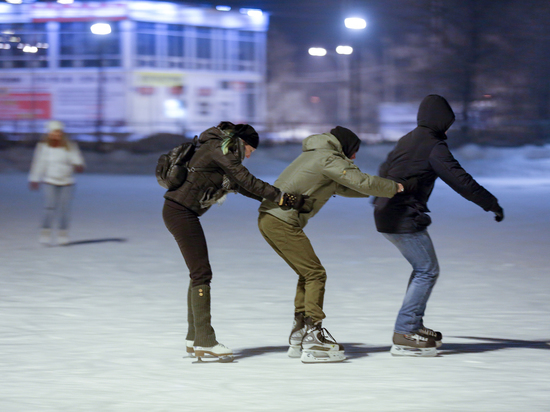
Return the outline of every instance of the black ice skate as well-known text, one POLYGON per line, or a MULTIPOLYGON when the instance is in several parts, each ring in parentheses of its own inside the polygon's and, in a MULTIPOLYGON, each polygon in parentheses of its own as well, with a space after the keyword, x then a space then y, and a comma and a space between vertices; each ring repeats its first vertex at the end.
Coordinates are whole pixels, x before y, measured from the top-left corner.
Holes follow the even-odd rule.
POLYGON ((436 347, 438 348, 442 346, 442 334, 441 332, 430 329, 423 326, 422 328, 417 331, 417 333, 424 336, 429 338, 433 338, 436 342, 436 347))
POLYGON ((324 328, 323 329, 320 321, 313 325, 312 326, 310 318, 306 318, 307 332, 304 336, 301 344, 302 350, 301 361, 304 363, 317 363, 340 362, 346 359, 343 346, 337 343, 330 333, 324 328))
POLYGON ((410 332, 412 333, 404 334, 394 333, 393 338, 393 344, 390 353, 394 356, 432 357, 437 356, 436 341, 432 338, 424 336, 415 332, 410 332))
POLYGON ((302 339, 306 333, 305 317, 303 312, 295 313, 295 317, 293 322, 293 326, 289 338, 289 342, 290 346, 287 352, 287 355, 292 358, 300 358, 302 353, 301 348, 302 339))
POLYGON ((233 351, 222 344, 219 343, 214 346, 210 347, 205 347, 195 346, 193 347, 195 355, 198 359, 198 361, 193 363, 206 362, 221 362, 223 363, 232 362, 234 359, 233 351))

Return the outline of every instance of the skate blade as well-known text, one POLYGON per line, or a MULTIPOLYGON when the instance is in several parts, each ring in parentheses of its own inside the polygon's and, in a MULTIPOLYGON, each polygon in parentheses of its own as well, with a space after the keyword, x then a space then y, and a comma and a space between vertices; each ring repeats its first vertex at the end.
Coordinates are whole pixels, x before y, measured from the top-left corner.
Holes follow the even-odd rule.
POLYGON ((322 363, 341 362, 347 359, 345 355, 343 351, 333 351, 335 350, 327 351, 309 350, 303 349, 301 359, 302 363, 322 363))
POLYGON ((301 349, 299 345, 291 345, 288 350, 287 353, 288 357, 293 358, 299 358, 302 356, 302 352, 301 349))
POLYGON ((392 356, 397 356, 420 357, 433 357, 437 356, 437 348, 418 348, 400 345, 393 344, 390 352, 392 356))
POLYGON ((191 363, 195 364, 200 363, 206 364, 209 363, 229 363, 233 362, 235 358, 234 357, 233 355, 225 355, 221 356, 197 356, 197 361, 191 363))

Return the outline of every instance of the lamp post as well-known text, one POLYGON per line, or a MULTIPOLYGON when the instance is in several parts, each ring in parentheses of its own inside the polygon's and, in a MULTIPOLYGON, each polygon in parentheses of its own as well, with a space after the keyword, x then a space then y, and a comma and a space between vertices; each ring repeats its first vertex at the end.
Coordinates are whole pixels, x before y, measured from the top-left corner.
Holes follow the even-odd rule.
POLYGON ((103 76, 104 72, 103 68, 104 64, 104 49, 104 43, 102 37, 111 33, 111 26, 107 23, 96 23, 91 26, 91 32, 96 35, 100 36, 98 39, 98 69, 97 92, 97 101, 96 124, 96 149, 101 150, 102 142, 103 109, 103 76))
MULTIPOLYGON (((362 133, 362 88, 362 70, 361 48, 357 46, 357 52, 351 62, 352 66, 350 70, 349 89, 350 120, 357 133, 362 133)), ((366 20, 360 17, 349 17, 344 20, 344 24, 346 28, 352 31, 359 31, 364 30, 367 26, 366 20)))
POLYGON ((311 56, 318 57, 330 56, 335 58, 336 64, 336 69, 338 74, 334 80, 338 83, 337 114, 338 122, 345 123, 349 121, 350 117, 350 112, 349 97, 351 85, 350 82, 350 59, 345 56, 349 56, 353 53, 353 49, 351 46, 343 45, 336 46, 335 52, 329 53, 326 49, 319 47, 313 47, 308 50, 308 52, 311 56))

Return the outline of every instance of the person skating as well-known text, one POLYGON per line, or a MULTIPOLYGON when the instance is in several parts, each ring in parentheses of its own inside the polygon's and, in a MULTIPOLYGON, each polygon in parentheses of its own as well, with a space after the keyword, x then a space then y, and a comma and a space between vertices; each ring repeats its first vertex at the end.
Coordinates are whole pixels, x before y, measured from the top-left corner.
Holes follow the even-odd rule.
POLYGON ((29 175, 29 186, 31 190, 38 190, 42 182, 45 201, 45 210, 39 238, 39 242, 49 246, 52 241, 52 231, 56 215, 58 221, 57 244, 66 245, 69 241, 68 232, 69 226, 70 204, 73 194, 75 182, 74 173, 81 173, 84 169, 85 163, 77 143, 70 140, 64 131, 64 125, 61 121, 52 120, 47 123, 47 133, 37 145, 35 149, 29 175))
POLYGON ((351 130, 338 126, 327 133, 310 136, 303 141, 303 151, 281 174, 274 184, 285 192, 300 193, 309 196, 301 210, 282 210, 273 200, 265 199, 260 206, 258 223, 261 234, 270 245, 298 275, 298 280, 295 299, 295 316, 289 339, 288 357, 301 357, 303 362, 332 362, 341 361, 345 358, 343 346, 338 344, 322 326, 322 321, 325 317, 323 306, 327 274, 303 229, 309 221, 334 194, 350 197, 367 197, 373 195, 391 197, 403 190, 403 185, 394 181, 362 173, 353 161, 360 145, 360 140, 351 130))
POLYGON ((211 324, 211 288, 212 272, 209 260, 206 239, 199 219, 214 203, 221 203, 228 193, 237 192, 260 201, 265 198, 283 207, 295 207, 303 203, 303 197, 282 192, 277 188, 253 176, 242 164, 243 159, 250 157, 259 144, 259 136, 252 126, 245 124, 235 125, 229 122, 222 122, 216 127, 209 128, 198 137, 200 145, 189 163, 189 171, 186 181, 177 189, 167 191, 164 196, 163 219, 167 228, 176 240, 190 273, 190 282, 187 295, 188 313, 188 330, 186 338, 187 352, 198 357, 211 356, 228 361, 233 360, 233 351, 217 341, 214 329, 211 324))
POLYGON ((420 104, 417 117, 417 127, 399 140, 380 167, 379 175, 399 182, 413 177, 417 178, 417 190, 388 199, 379 197, 374 200, 374 216, 377 230, 396 246, 412 266, 413 270, 410 276, 404 300, 396 320, 391 351, 391 355, 416 356, 435 356, 442 341, 442 333, 426 327, 423 322, 427 302, 439 275, 439 264, 427 228, 431 221, 427 204, 435 182, 438 177, 463 197, 473 202, 485 210, 495 213, 495 221, 500 222, 504 217, 503 210, 494 196, 474 180, 461 166, 451 153, 446 142, 446 133, 455 120, 455 116, 448 102, 440 95, 428 95, 420 104))

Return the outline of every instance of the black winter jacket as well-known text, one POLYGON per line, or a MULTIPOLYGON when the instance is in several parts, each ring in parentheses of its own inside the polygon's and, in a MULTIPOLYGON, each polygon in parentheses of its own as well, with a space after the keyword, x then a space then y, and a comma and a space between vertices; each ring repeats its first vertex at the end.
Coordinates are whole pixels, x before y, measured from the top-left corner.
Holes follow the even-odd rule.
POLYGON ((189 163, 189 168, 206 168, 208 171, 190 171, 184 184, 175 190, 170 190, 165 193, 164 198, 174 201, 196 213, 200 216, 208 210, 211 206, 201 206, 201 200, 225 189, 237 191, 242 194, 260 201, 264 198, 277 202, 280 196, 279 189, 255 177, 242 164, 242 156, 239 146, 238 138, 233 137, 227 154, 223 154, 222 149, 223 138, 227 138, 219 128, 213 127, 201 133, 199 139, 200 145, 189 163), (231 183, 231 187, 222 187, 225 174, 231 183))
POLYGON ((497 199, 489 192, 475 181, 461 166, 451 153, 446 142, 446 132, 455 120, 455 116, 449 104, 443 97, 436 95, 428 95, 420 105, 417 118, 418 127, 401 138, 380 167, 378 175, 401 183, 415 176, 418 180, 418 191, 398 193, 392 198, 378 198, 374 200, 375 209, 374 214, 377 231, 385 233, 412 233, 423 230, 431 223, 427 203, 434 186, 435 180, 439 177, 460 195, 482 207, 486 211, 494 211, 498 204, 497 199))

